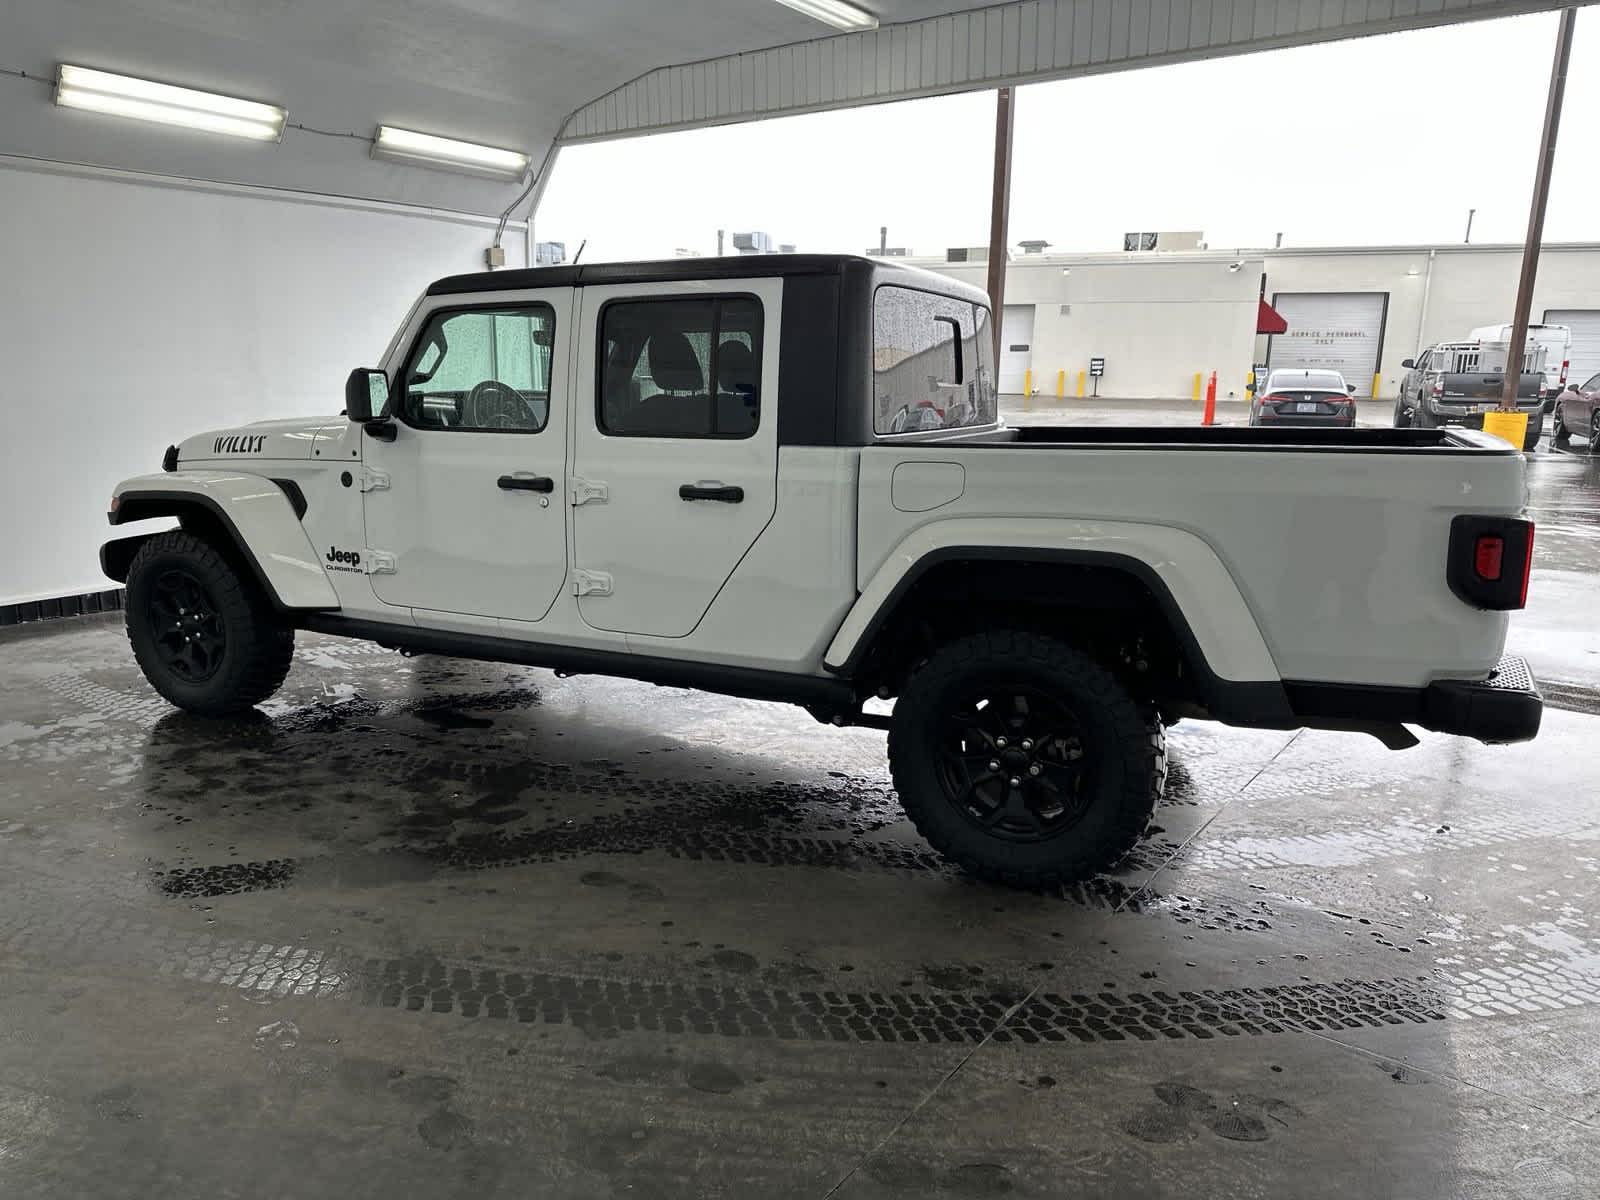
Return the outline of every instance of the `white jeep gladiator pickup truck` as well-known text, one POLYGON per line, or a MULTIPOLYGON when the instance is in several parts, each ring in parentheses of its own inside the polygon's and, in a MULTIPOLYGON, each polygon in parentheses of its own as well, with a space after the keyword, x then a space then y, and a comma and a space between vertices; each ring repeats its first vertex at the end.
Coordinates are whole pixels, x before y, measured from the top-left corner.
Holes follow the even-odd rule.
POLYGON ((931 273, 850 256, 766 256, 502 271, 445 278, 426 289, 376 368, 351 374, 341 417, 267 422, 195 436, 167 451, 162 471, 118 484, 109 515, 114 526, 176 516, 179 528, 120 538, 102 548, 102 569, 125 586, 128 630, 139 665, 160 694, 190 712, 224 715, 267 699, 289 671, 296 629, 367 639, 398 649, 610 675, 802 705, 824 723, 886 727, 892 776, 908 816, 941 853, 982 876, 1031 886, 1073 880, 1117 861, 1146 827, 1165 780, 1164 726, 1186 715, 1254 727, 1364 729, 1396 747, 1415 743, 1405 724, 1500 742, 1536 734, 1542 701, 1523 663, 1501 657, 1509 611, 1523 606, 1532 547, 1521 455, 1498 439, 1460 429, 1011 428, 997 419, 991 314, 985 294, 931 273))

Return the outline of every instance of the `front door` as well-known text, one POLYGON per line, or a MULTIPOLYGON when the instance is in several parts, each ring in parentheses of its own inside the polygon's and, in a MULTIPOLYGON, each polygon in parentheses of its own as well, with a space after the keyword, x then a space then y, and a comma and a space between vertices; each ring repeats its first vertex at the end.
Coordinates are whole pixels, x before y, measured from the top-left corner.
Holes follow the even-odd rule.
POLYGON ((568 402, 567 353, 574 293, 571 289, 545 289, 485 304, 437 307, 430 313, 391 388, 396 437, 391 443, 364 437, 364 503, 369 570, 376 595, 385 603, 426 611, 537 622, 546 615, 561 591, 567 571, 564 480, 568 402))
POLYGON ((583 288, 572 485, 575 581, 581 618, 594 629, 677 638, 691 633, 775 512, 777 460, 775 393, 783 281, 766 279, 583 288))

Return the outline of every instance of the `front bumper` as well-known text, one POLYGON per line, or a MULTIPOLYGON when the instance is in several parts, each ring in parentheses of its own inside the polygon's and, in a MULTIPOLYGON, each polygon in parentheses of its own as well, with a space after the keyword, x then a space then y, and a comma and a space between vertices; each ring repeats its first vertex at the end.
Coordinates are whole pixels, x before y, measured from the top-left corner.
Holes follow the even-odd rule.
POLYGON ((1543 699, 1524 659, 1505 656, 1485 680, 1444 680, 1419 689, 1315 682, 1285 682, 1284 689, 1296 721, 1311 727, 1376 730, 1411 725, 1497 744, 1532 740, 1540 729, 1543 699))

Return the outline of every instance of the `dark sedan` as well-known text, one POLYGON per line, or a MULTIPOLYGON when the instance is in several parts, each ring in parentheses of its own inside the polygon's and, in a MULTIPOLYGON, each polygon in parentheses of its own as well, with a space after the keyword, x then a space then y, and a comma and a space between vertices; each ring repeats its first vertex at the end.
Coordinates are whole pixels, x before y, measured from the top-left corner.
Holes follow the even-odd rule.
POLYGON ((1321 426, 1339 428, 1353 428, 1356 417, 1356 403, 1353 396, 1354 387, 1347 384, 1338 371, 1278 369, 1271 372, 1264 387, 1251 402, 1249 425, 1321 426))

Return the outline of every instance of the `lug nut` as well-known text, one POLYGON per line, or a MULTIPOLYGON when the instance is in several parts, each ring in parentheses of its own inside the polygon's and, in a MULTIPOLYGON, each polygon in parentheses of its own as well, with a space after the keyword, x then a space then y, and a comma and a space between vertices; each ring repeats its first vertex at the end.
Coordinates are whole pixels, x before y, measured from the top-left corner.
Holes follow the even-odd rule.
POLYGON ((1043 768, 1038 764, 1034 764, 1029 767, 1029 772, 1030 776, 1037 776, 1041 774, 1043 768))
POLYGON ((999 760, 991 760, 989 764, 989 769, 992 771, 998 771, 1001 765, 999 760))
POLYGON ((1021 742, 1021 748, 1025 751, 1032 751, 1034 743, 1031 739, 1025 739, 1021 742))
POLYGON ((996 738, 996 746, 1001 749, 1007 748, 1007 739, 1003 737, 996 738))
POLYGON ((1021 786, 1022 781, 1020 777, 1012 776, 1009 781, 1011 787, 1016 788, 1021 786))

